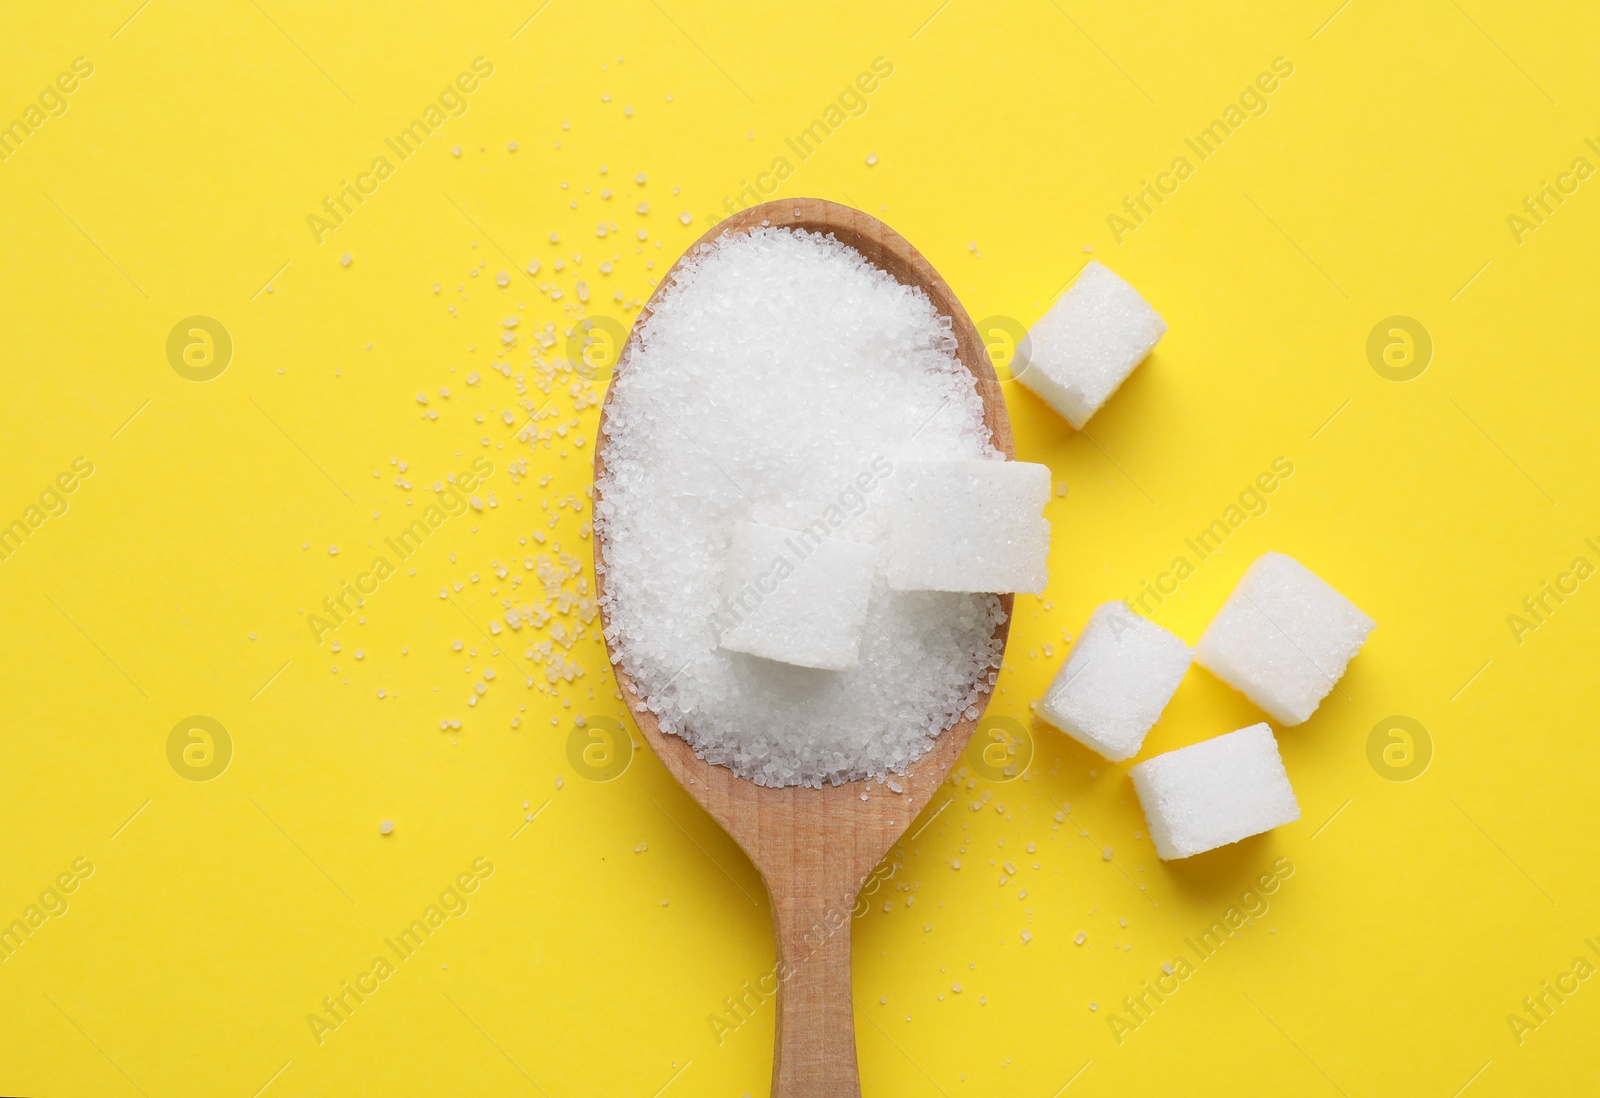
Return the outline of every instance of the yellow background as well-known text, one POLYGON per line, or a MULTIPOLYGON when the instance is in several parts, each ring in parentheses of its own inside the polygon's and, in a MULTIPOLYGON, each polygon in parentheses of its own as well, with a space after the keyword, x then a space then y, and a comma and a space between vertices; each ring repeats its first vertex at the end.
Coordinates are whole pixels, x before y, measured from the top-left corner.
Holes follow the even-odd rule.
MULTIPOLYGON (((615 781, 587 781, 567 760, 575 717, 621 716, 594 622, 567 651, 583 675, 551 685, 539 650, 584 611, 488 638, 505 597, 539 597, 535 531, 589 566, 587 488, 597 386, 549 369, 566 340, 530 358, 534 327, 608 315, 625 324, 687 242, 780 155, 795 169, 778 193, 844 200, 886 218, 944 271, 972 315, 1036 320, 1093 250, 1162 312, 1171 332, 1082 436, 1008 384, 1019 456, 1054 469, 1052 585, 1019 603, 996 713, 1024 717, 1094 604, 1135 594, 1281 455, 1295 470, 1154 617, 1192 642, 1250 560, 1270 548, 1294 554, 1376 618, 1379 629, 1313 720, 1278 737, 1304 818, 1270 835, 1176 865, 1156 861, 1126 772, 1038 725, 1025 779, 945 787, 855 927, 858 1044, 866 1094, 1577 1094, 1594 1088, 1600 982, 1588 980, 1519 1044, 1506 1019, 1600 940, 1594 825, 1600 584, 1591 578, 1519 642, 1506 619, 1598 542, 1595 345, 1600 178, 1589 179, 1519 243, 1506 218, 1600 139, 1599 14, 1589 5, 1319 3, 1127 6, 1100 2, 715 5, 696 0, 366 5, 126 0, 8 7, 0 19, 0 121, 18 116, 78 56, 95 70, 0 168, 1 520, 17 518, 80 455, 95 470, 0 568, 5 729, 0 763, 0 922, 17 918, 80 856, 94 872, 0 968, 0 1094, 764 1095, 770 1073, 772 1005, 718 1041, 708 1019, 773 963, 760 879, 645 749, 615 781), (496 505, 452 519, 327 642, 317 645, 304 617, 425 506, 431 484, 482 454, 496 505), (319 245, 306 220, 478 56, 494 64, 468 105, 319 245), (1119 1043, 1108 1019, 1280 857, 1296 867, 1269 907, 1119 1043), (1106 219, 1280 56, 1295 70, 1242 127, 1120 245, 1106 219), (494 865, 469 902, 320 1044, 307 1021, 480 856, 494 865), (1367 333, 1395 314, 1419 320, 1436 350, 1415 381, 1386 381, 1368 364, 1367 333), (235 351, 215 381, 188 382, 167 363, 167 333, 194 314, 220 321, 235 351), (222 776, 196 783, 167 761, 168 731, 191 714, 221 722, 234 749, 222 776), (1367 758, 1368 733, 1396 714, 1426 726, 1433 758, 1420 778, 1390 781, 1367 758), (880 56, 895 70, 803 163, 785 145, 880 56), (519 441, 530 414, 570 435, 519 441)), ((1248 702, 1195 667, 1145 746, 1145 757, 1260 720, 1248 702)))

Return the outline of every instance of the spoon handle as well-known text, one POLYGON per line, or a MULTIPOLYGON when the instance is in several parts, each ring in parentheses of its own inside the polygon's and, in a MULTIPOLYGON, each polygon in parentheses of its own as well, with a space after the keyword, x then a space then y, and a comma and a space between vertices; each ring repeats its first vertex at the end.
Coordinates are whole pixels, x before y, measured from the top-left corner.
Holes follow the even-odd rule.
POLYGON ((797 895, 774 899, 774 931, 777 945, 779 986, 777 1001, 772 1096, 776 1098, 859 1098, 860 1088, 855 1043, 851 975, 851 930, 853 897, 828 901, 820 892, 800 888, 797 895))

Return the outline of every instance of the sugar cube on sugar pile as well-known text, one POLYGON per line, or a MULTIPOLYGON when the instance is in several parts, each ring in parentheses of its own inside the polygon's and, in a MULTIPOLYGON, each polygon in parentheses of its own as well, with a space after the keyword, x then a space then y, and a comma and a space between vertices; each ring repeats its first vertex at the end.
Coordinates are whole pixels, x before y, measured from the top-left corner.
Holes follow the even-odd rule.
POLYGON ((1039 715, 1086 746, 1115 762, 1136 756, 1146 736, 1177 689, 1191 661, 1191 651, 1182 639, 1131 612, 1123 602, 1111 601, 1096 608, 1072 646, 1038 708, 1039 715))
POLYGON ((1050 523, 1041 516, 1052 487, 1048 466, 1016 461, 901 461, 885 492, 889 531, 887 566, 889 587, 903 591, 990 592, 1042 592, 1046 585, 1050 523))
POLYGON ((725 629, 720 640, 723 649, 816 669, 847 670, 856 667, 879 551, 876 546, 739 521, 734 528, 723 587, 725 629))
POLYGON ((1243 693, 1269 715, 1284 725, 1296 725, 1308 719, 1342 676, 1376 623, 1336 590, 1289 556, 1269 551, 1251 565, 1196 644, 1194 660, 1224 682, 1243 693))
POLYGON ((1223 846, 1300 819, 1300 811, 1269 725, 1262 723, 1150 758, 1129 770, 1158 855, 1163 861, 1184 858, 1223 846))
POLYGON ((1100 263, 1091 260, 1064 294, 1032 328, 1017 353, 1022 366, 1015 378, 1052 406, 1076 428, 1081 429, 1156 345, 1167 329, 1164 321, 1134 288, 1100 263))

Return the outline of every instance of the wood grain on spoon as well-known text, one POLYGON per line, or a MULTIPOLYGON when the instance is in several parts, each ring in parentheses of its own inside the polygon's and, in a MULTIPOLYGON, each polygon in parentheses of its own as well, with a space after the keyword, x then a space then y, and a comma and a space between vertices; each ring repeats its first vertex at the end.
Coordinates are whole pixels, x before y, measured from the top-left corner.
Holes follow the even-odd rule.
MULTIPOLYGON (((851 987, 851 917, 861 886, 941 785, 967 744, 977 721, 963 720, 946 729, 907 774, 895 778, 900 793, 870 779, 821 788, 763 787, 697 757, 686 740, 662 732, 624 667, 614 667, 628 710, 651 748, 684 787, 742 847, 764 879, 772 906, 779 976, 772 1094, 781 1098, 831 1098, 859 1095, 851 987)), ((952 318, 959 360, 973 374, 994 445, 1012 461, 1015 457, 1008 418, 995 371, 975 327, 946 282, 905 239, 869 214, 821 199, 796 199, 753 206, 711 228, 688 252, 723 235, 768 225, 830 233, 903 283, 923 288, 940 314, 952 318)), ((595 457, 597 486, 605 469, 607 394, 595 457)), ((676 274, 677 265, 664 277, 634 325, 635 333, 676 274)), ((598 593, 605 593, 603 538, 595 538, 598 593)), ((1008 632, 1013 596, 1000 596, 1007 616, 994 633, 1003 648, 1008 632)), ((990 687, 981 683, 980 711, 989 701, 990 687)))

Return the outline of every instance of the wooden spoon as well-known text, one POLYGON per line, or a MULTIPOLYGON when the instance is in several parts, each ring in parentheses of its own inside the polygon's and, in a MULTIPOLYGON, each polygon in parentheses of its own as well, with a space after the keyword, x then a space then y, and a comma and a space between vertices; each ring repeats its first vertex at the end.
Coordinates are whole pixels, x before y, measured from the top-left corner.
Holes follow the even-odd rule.
MULTIPOLYGON (((747 854, 765 881, 774 917, 778 981, 772 1094, 777 1098, 837 1098, 860 1095, 851 991, 851 918, 862 885, 942 783, 969 739, 978 720, 963 720, 946 729, 909 773, 896 778, 900 793, 870 779, 821 788, 763 787, 697 757, 685 739, 662 732, 622 665, 615 665, 616 677, 634 722, 662 762, 747 854)), ((1015 457, 1008 417, 992 362, 972 322, 945 281, 904 238, 869 214, 827 200, 805 198, 765 203, 739 212, 705 233, 695 245, 769 224, 831 234, 904 283, 924 288, 937 310, 953 320, 960 361, 973 374, 994 445, 1013 461, 1015 457)), ((607 393, 595 455, 596 483, 605 471, 607 393)), ((635 334, 677 272, 677 265, 665 275, 632 330, 635 334)), ((1013 596, 1000 596, 1007 616, 994 633, 1003 648, 1008 632, 1013 596)), ((596 537, 597 591, 605 593, 604 544, 596 537)), ((988 703, 990 689, 984 686, 979 709, 988 703)))

